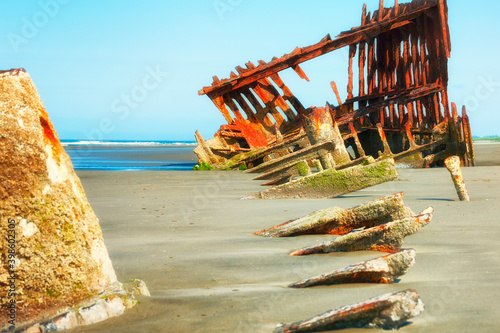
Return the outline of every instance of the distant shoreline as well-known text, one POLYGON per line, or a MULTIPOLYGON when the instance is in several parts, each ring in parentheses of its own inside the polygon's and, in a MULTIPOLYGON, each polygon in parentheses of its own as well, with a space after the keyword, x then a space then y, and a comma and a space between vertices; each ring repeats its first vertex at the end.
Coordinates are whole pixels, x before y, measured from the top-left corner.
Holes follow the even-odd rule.
POLYGON ((500 144, 500 140, 498 141, 480 140, 474 141, 473 139, 473 144, 500 144))
POLYGON ((67 147, 92 147, 96 146, 101 147, 109 146, 114 147, 157 147, 194 147, 198 144, 194 141, 172 140, 161 140, 159 141, 149 140, 87 140, 61 140, 62 146, 67 147))

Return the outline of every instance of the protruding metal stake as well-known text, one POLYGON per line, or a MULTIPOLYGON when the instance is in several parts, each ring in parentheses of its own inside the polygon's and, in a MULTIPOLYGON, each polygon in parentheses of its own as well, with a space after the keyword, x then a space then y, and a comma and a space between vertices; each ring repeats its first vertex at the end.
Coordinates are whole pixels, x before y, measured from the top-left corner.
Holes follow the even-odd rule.
POLYGON ((460 166, 460 158, 457 156, 453 156, 447 158, 444 163, 446 167, 449 171, 452 177, 457 193, 459 197, 460 201, 470 201, 470 199, 467 191, 465 185, 460 166))

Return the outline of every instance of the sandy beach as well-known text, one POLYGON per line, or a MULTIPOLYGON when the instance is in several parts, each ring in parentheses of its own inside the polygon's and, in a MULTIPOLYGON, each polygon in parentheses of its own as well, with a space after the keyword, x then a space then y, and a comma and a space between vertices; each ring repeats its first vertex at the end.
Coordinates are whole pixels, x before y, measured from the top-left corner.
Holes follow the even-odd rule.
MULTIPOLYGON (((120 281, 136 278, 145 280, 153 297, 140 297, 140 305, 117 318, 68 332, 272 332, 276 324, 304 319, 331 309, 359 302, 380 294, 412 288, 418 291, 425 306, 424 313, 411 320, 411 324, 401 328, 399 332, 496 332, 500 326, 500 309, 497 303, 500 281, 500 229, 498 223, 500 212, 500 144, 477 144, 476 150, 477 167, 462 169, 472 202, 459 202, 447 169, 442 168, 426 169, 398 169, 399 179, 334 199, 312 200, 239 200, 244 196, 262 189, 260 182, 250 180, 255 176, 241 172, 190 172, 186 171, 116 172, 77 171, 89 200, 100 221, 106 245, 120 281), (251 235, 256 231, 332 206, 347 208, 397 192, 405 192, 404 203, 416 213, 431 205, 435 210, 433 221, 418 233, 406 238, 404 247, 417 250, 416 264, 397 283, 387 285, 359 284, 293 289, 285 287, 290 283, 383 255, 378 252, 339 253, 294 257, 287 255, 290 251, 331 238, 331 236, 305 236, 277 239, 269 239, 251 235)), ((373 332, 373 330, 353 329, 344 332, 373 332)))

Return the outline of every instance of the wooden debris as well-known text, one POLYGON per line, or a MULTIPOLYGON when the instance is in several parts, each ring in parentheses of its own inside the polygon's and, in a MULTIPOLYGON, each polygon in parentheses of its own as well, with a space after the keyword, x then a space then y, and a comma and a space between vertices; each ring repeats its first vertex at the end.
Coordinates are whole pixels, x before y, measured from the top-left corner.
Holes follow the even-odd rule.
POLYGON ((281 225, 272 228, 259 231, 254 234, 267 237, 284 237, 305 234, 326 234, 343 235, 360 228, 367 228, 416 215, 408 207, 404 206, 403 197, 404 193, 397 193, 390 196, 365 203, 347 210, 339 207, 333 207, 316 211, 302 218, 289 221, 281 225))
POLYGON ((273 187, 246 197, 243 199, 271 199, 294 198, 331 198, 362 189, 395 179, 398 177, 395 167, 394 160, 388 159, 366 165, 359 165, 341 170, 330 169, 295 180, 285 184, 273 187))
POLYGON ((409 235, 416 233, 424 226, 430 222, 432 218, 433 209, 429 207, 417 216, 403 219, 391 222, 360 231, 351 233, 320 244, 315 246, 308 247, 289 253, 293 256, 306 255, 316 253, 342 252, 359 251, 365 250, 368 251, 377 251, 393 253, 399 251, 403 243, 404 238, 409 235))
POLYGON ((394 293, 390 293, 369 299, 364 302, 331 310, 311 318, 293 323, 288 325, 282 324, 278 324, 274 331, 276 333, 308 332, 313 332, 344 329, 351 328, 365 328, 396 329, 405 324, 409 319, 418 315, 424 311, 424 305, 418 294, 415 290, 407 290, 394 293))
MULTIPOLYGON (((337 128, 340 140, 335 139, 336 148, 332 155, 337 165, 367 155, 377 158, 380 152, 383 158, 391 157, 400 165, 411 167, 442 166, 445 158, 457 155, 465 166, 475 166, 469 119, 465 111, 459 117, 455 111, 452 118, 447 90, 448 82, 448 60, 450 56, 451 44, 448 22, 447 4, 445 0, 415 0, 401 5, 397 0, 393 8, 385 8, 382 0, 372 16, 364 5, 360 26, 341 33, 334 40, 328 35, 316 44, 296 49, 292 52, 269 62, 259 61, 258 67, 248 61, 245 68, 237 66, 238 75, 234 73, 227 79, 214 78, 213 84, 200 90, 199 94, 208 96, 229 123, 222 126, 212 139, 204 143, 198 140, 200 148, 195 151, 201 162, 210 160, 213 166, 242 163, 251 168, 315 144, 333 139, 323 137, 332 133, 331 126, 337 128), (281 79, 278 73, 291 67, 303 79, 309 80, 299 65, 304 62, 344 47, 349 47, 347 62, 347 99, 342 101, 336 84, 332 80, 331 85, 338 106, 306 109, 281 79), (281 143, 281 135, 285 141, 300 135, 300 129, 308 129, 307 142, 301 146, 281 143), (355 156, 350 156, 344 148, 351 146, 355 156), (260 150, 258 159, 251 154, 240 154, 260 150), (435 129, 443 130, 442 136, 434 137, 435 129), (282 144, 271 153, 268 148, 282 144), (210 148, 216 159, 209 155, 206 148, 210 148), (355 78, 354 67, 358 72, 355 78)), ((324 170, 330 168, 326 155, 320 159, 324 170)))
POLYGON ((405 274, 408 270, 415 262, 416 251, 413 249, 408 249, 398 252, 360 263, 348 266, 344 268, 336 270, 332 272, 313 277, 300 282, 294 283, 288 286, 294 288, 303 288, 320 285, 327 285, 353 283, 393 283, 399 277, 405 274))
POLYGON ((450 173, 458 195, 460 201, 470 201, 470 200, 464 181, 460 167, 460 158, 457 156, 448 157, 445 161, 445 165, 450 173))

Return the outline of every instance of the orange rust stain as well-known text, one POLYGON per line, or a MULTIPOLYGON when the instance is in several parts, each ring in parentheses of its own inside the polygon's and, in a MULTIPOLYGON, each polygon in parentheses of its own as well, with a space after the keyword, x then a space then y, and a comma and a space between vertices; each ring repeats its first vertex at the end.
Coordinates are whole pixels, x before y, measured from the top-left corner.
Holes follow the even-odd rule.
POLYGON ((272 227, 273 228, 264 229, 260 231, 254 233, 254 235, 258 235, 268 231, 278 229, 284 226, 289 224, 295 220, 291 220, 279 225, 272 227))
POLYGON ((235 124, 241 132, 243 136, 247 142, 251 149, 255 149, 263 147, 268 147, 268 143, 266 137, 262 132, 257 124, 251 123, 246 124, 246 123, 235 121, 235 124))
POLYGON ((46 143, 47 144, 51 146, 52 151, 53 155, 57 162, 61 161, 60 160, 60 154, 59 141, 57 137, 49 120, 41 116, 39 118, 41 126, 42 126, 44 134, 44 139, 46 143))
POLYGON ((373 230, 384 230, 387 226, 387 224, 383 224, 378 226, 373 227, 372 231, 373 230))
POLYGON ((369 248, 369 249, 375 251, 391 253, 395 253, 400 251, 400 249, 392 247, 393 246, 387 245, 374 245, 369 248))
POLYGON ((319 252, 320 249, 316 248, 311 248, 313 249, 307 249, 294 251, 289 254, 289 255, 294 256, 306 255, 319 252))
POLYGON ((354 230, 354 227, 342 226, 343 227, 338 227, 330 230, 326 233, 333 235, 338 235, 340 236, 345 235, 349 233, 353 230, 354 230))

